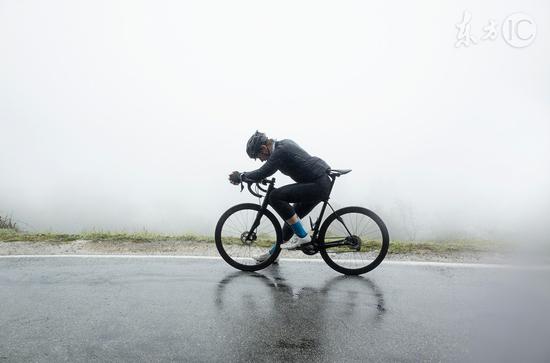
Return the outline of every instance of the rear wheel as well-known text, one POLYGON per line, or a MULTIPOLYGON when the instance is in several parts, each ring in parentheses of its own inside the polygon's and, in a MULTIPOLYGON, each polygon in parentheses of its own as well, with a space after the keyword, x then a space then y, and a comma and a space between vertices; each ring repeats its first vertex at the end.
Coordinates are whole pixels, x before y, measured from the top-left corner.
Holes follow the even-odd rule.
POLYGON ((256 271, 264 268, 270 265, 278 256, 280 252, 280 244, 282 240, 282 234, 280 225, 276 217, 268 210, 264 210, 257 227, 252 230, 252 226, 262 206, 255 204, 247 203, 237 205, 226 211, 220 218, 217 224, 215 232, 215 240, 218 251, 222 257, 227 263, 236 268, 245 271, 256 271), (275 249, 269 258, 259 263, 253 258, 268 253, 275 244, 275 249))
POLYGON ((356 275, 369 272, 380 264, 388 251, 389 243, 389 235, 385 223, 373 212, 363 207, 348 207, 339 210, 328 216, 320 229, 319 236, 320 254, 327 264, 336 271, 348 275, 356 275))

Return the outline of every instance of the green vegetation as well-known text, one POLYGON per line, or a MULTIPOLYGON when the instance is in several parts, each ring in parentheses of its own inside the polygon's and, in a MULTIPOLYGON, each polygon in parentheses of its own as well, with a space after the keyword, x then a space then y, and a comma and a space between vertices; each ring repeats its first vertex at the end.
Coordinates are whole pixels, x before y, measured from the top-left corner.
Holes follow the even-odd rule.
POLYGON ((456 241, 429 241, 417 242, 395 241, 390 241, 389 254, 420 254, 424 253, 439 254, 446 254, 470 252, 471 253, 478 253, 494 251, 498 251, 504 249, 504 244, 491 241, 479 240, 460 240, 456 241))
POLYGON ((137 242, 182 241, 213 242, 213 237, 201 236, 193 234, 173 235, 158 234, 146 231, 130 233, 126 232, 117 232, 95 231, 83 232, 79 234, 64 234, 49 232, 42 232, 34 233, 20 232, 9 229, 0 229, 0 242, 26 241, 29 242, 69 242, 79 240, 104 241, 137 242))
MULTIPOLYGON (((421 242, 399 241, 391 241, 388 252, 390 254, 431 254, 446 255, 464 253, 473 253, 494 252, 503 250, 505 246, 494 242, 484 241, 427 241, 421 242)), ((361 248, 361 252, 379 251, 382 243, 374 241, 362 242, 361 248)), ((354 252, 353 248, 346 246, 341 247, 335 247, 330 251, 337 252, 354 252)))
MULTIPOLYGON (((129 233, 125 232, 91 231, 74 234, 64 234, 49 232, 35 233, 21 232, 14 229, 0 228, 0 242, 12 242, 17 241, 63 243, 67 243, 78 240, 141 243, 171 241, 187 241, 211 243, 215 242, 213 236, 204 236, 193 234, 171 235, 154 233, 146 231, 129 233)), ((458 253, 479 253, 495 251, 499 251, 507 247, 502 243, 480 240, 433 241, 412 242, 408 241, 398 241, 394 240, 390 242, 389 254, 437 254, 446 255, 458 253)), ((261 236, 254 245, 265 247, 270 246, 272 240, 267 236, 261 236)), ((379 242, 369 241, 362 245, 362 250, 377 249, 379 242)), ((239 238, 233 238, 231 242, 242 244, 239 238)))

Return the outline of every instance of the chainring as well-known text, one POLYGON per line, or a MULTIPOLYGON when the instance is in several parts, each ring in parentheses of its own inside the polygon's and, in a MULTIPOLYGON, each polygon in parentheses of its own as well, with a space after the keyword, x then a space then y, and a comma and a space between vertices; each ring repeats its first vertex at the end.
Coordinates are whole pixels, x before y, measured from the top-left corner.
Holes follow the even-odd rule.
POLYGON ((300 248, 303 253, 307 255, 314 255, 318 253, 319 251, 318 247, 316 245, 312 244, 308 244, 304 246, 303 246, 300 248))

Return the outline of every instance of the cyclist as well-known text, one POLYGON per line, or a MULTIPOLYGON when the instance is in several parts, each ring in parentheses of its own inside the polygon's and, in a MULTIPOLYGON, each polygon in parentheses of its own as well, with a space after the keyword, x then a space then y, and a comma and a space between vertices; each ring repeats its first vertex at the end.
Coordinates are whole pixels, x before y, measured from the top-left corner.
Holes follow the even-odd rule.
MULTIPOLYGON (((300 219, 305 216, 320 202, 328 197, 331 181, 327 173, 329 166, 325 161, 317 157, 311 156, 297 144, 290 139, 276 140, 269 138, 263 133, 256 131, 247 142, 246 151, 249 157, 255 159, 259 158, 265 164, 255 171, 241 173, 236 170, 229 175, 230 182, 236 185, 240 184, 243 176, 249 179, 258 181, 268 177, 279 171, 293 179, 296 183, 274 189, 269 196, 269 203, 286 223, 283 228, 283 243, 280 248, 287 249, 295 249, 303 244, 311 242, 311 237, 300 219)), ((263 255, 254 257, 256 261, 261 262, 268 258, 276 248, 274 244, 271 249, 263 255)))

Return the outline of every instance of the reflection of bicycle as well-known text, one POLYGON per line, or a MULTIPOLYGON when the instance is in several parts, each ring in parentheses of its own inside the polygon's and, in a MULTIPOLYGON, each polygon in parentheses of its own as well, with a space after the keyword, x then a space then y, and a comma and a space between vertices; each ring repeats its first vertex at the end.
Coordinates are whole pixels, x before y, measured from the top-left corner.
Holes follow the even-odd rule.
MULTIPOLYGON (((362 274, 372 270, 380 264, 386 255, 389 245, 389 234, 383 221, 373 212, 365 208, 353 206, 340 209, 335 211, 326 198, 323 202, 320 214, 314 224, 310 217, 312 241, 297 248, 307 255, 313 255, 319 252, 326 263, 335 270, 344 274, 353 275, 362 274), (321 225, 327 204, 333 211, 321 225)), ((220 217, 215 230, 216 247, 224 260, 235 268, 246 271, 256 271, 267 267, 279 256, 282 239, 282 230, 279 222, 273 213, 267 209, 269 196, 274 187, 275 178, 258 181, 242 180, 248 183, 248 189, 252 195, 265 200, 260 204, 246 203, 237 205, 229 209, 220 217), (270 258, 258 264, 252 257, 266 252, 275 246, 270 258), (257 186, 255 190, 251 189, 253 185, 257 186)), ((332 181, 329 193, 329 197, 337 177, 348 173, 352 170, 334 170, 328 169, 327 172, 332 181)))
MULTIPOLYGON (((231 312, 227 317, 234 320, 234 325, 242 326, 241 319, 250 320, 251 315, 259 313, 279 313, 288 319, 294 314, 302 315, 305 309, 320 316, 324 316, 325 308, 330 316, 341 318, 347 317, 354 321, 345 321, 346 325, 356 323, 363 324, 367 318, 369 324, 380 322, 386 313, 385 299, 382 289, 372 280, 367 277, 357 276, 335 276, 329 279, 320 287, 304 287, 297 289, 290 284, 275 267, 266 274, 259 272, 250 272, 236 271, 224 277, 217 285, 215 301, 217 309, 231 312), (293 304, 293 309, 288 309, 288 304, 293 304), (254 290, 254 294, 246 293, 254 290)), ((308 315, 309 321, 316 320, 312 316, 308 315)), ((284 329, 289 329, 285 324, 284 329)))

